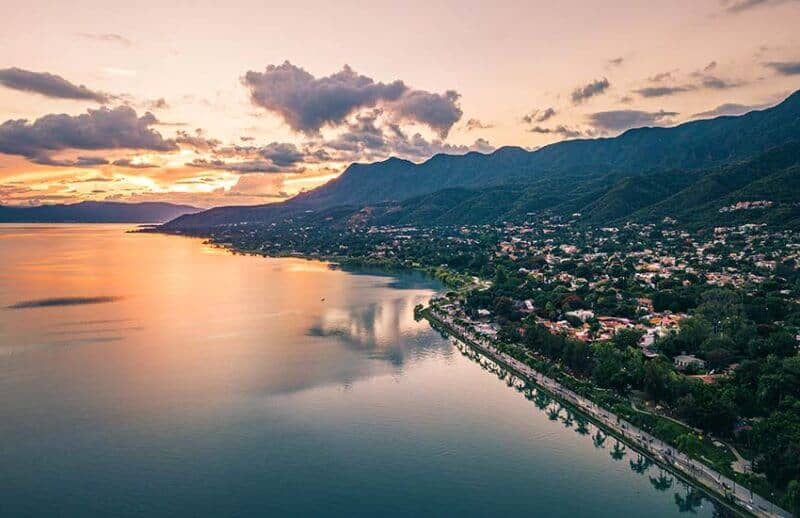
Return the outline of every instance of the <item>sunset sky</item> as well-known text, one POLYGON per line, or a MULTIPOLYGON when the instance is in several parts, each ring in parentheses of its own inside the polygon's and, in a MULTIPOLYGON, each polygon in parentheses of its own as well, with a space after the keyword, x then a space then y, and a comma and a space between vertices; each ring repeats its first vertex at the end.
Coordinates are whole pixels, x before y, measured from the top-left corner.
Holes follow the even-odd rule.
POLYGON ((333 178, 354 161, 377 161, 393 155, 419 162, 437 153, 487 152, 504 144, 534 148, 563 139, 617 135, 629 127, 672 124, 722 114, 737 114, 775 104, 800 86, 800 0, 757 0, 497 2, 344 2, 184 1, 168 7, 161 1, 118 2, 83 0, 60 2, 4 0, 0 59, 0 204, 22 205, 97 200, 185 202, 201 207, 275 202, 333 178))

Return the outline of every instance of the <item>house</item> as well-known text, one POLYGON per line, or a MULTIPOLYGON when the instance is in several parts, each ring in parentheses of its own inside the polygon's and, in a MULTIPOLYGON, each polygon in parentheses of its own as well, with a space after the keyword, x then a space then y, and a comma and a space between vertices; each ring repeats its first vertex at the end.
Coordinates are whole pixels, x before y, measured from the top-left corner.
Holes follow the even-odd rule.
POLYGON ((674 364, 677 370, 685 370, 691 366, 693 366, 701 369, 705 369, 705 361, 696 357, 693 355, 682 354, 674 357, 674 364))
POLYGON ((590 310, 579 309, 581 310, 577 310, 566 312, 566 315, 579 319, 581 322, 585 322, 590 319, 594 318, 594 312, 590 310))

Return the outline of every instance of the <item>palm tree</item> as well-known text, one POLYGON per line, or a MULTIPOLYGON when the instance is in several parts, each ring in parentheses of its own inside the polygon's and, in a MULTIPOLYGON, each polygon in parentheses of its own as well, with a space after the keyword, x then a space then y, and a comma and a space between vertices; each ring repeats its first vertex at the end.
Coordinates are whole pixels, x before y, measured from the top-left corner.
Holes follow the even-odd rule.
POLYGON ((576 428, 576 432, 582 435, 588 435, 589 433, 588 420, 579 416, 576 418, 577 424, 576 428))
POLYGON ((549 409, 547 413, 549 419, 553 421, 557 420, 561 412, 561 408, 557 403, 556 406, 549 409))
POLYGON ((570 428, 572 425, 574 421, 574 417, 571 412, 567 411, 566 410, 565 416, 562 417, 562 421, 565 427, 570 428))

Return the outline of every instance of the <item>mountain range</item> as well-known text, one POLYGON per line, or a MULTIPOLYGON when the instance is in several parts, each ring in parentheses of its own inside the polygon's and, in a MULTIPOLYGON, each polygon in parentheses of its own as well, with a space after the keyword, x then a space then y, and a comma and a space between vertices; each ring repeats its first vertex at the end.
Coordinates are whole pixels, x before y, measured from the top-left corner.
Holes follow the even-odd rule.
POLYGON ((163 223, 184 215, 198 212, 202 210, 191 206, 157 202, 130 203, 86 201, 74 204, 66 204, 44 205, 32 207, 0 206, 0 223, 156 223, 163 223))
MULTIPOLYGON (((767 199, 776 203, 766 214, 795 221, 800 192, 797 179, 800 148, 800 90, 774 107, 741 115, 694 121, 668 128, 650 127, 629 130, 614 138, 580 139, 556 143, 531 152, 517 147, 503 147, 490 154, 437 155, 419 165, 396 157, 374 164, 353 164, 339 177, 315 189, 278 204, 243 207, 219 207, 195 214, 182 216, 164 226, 167 231, 193 230, 244 222, 276 222, 288 218, 305 218, 312 220, 324 214, 357 219, 370 224, 388 223, 441 224, 482 223, 523 216, 544 210, 566 213, 580 213, 586 222, 603 223, 629 218, 676 216, 712 221, 737 219, 740 215, 719 210, 742 201, 767 199)), ((762 216, 761 212, 747 211, 747 216, 762 216)))

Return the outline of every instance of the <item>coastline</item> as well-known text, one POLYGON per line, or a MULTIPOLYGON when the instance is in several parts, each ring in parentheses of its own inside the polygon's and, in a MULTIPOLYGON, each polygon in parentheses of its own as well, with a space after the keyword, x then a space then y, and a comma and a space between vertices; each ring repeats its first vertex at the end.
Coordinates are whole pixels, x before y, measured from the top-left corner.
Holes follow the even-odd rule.
POLYGON ((434 314, 431 306, 418 311, 419 316, 426 319, 435 329, 453 338, 508 369, 523 380, 537 386, 585 417, 627 446, 646 456, 659 465, 667 469, 686 482, 698 487, 713 497, 716 501, 730 510, 745 516, 778 517, 791 517, 792 515, 753 492, 753 503, 748 503, 747 489, 736 485, 725 477, 712 471, 704 464, 697 462, 647 433, 639 429, 588 399, 579 396, 558 382, 487 343, 482 344, 476 339, 467 337, 465 332, 460 332, 442 318, 434 314), (731 489, 720 492, 723 482, 731 489), (714 476, 720 477, 715 481, 714 476))
MULTIPOLYGON (((514 372, 526 382, 535 384, 550 393, 557 399, 587 418, 624 444, 649 458, 686 482, 703 490, 721 505, 737 514, 745 516, 776 517, 789 517, 794 516, 766 499, 716 472, 705 463, 692 459, 686 454, 641 430, 588 399, 576 394, 562 384, 488 344, 483 346, 467 338, 431 313, 432 304, 420 309, 419 316, 426 319, 433 328, 456 339, 514 372), (641 437, 648 437, 649 443, 660 443, 660 451, 651 451, 647 443, 643 443, 641 437), (747 501, 751 498, 741 494, 748 491, 753 497, 753 504, 747 501), (663 453, 667 449, 673 453, 666 458, 663 453), (608 418, 596 415, 601 410, 608 418), (617 423, 608 420, 612 416, 616 417, 617 423)), ((179 236, 205 239, 205 244, 221 248, 235 254, 277 258, 292 258, 328 262, 333 268, 362 267, 376 268, 388 273, 407 271, 417 271, 431 276, 440 281, 446 288, 461 289, 474 284, 475 280, 450 271, 445 268, 424 267, 418 264, 406 264, 391 260, 366 260, 349 256, 293 253, 276 254, 238 248, 228 243, 217 243, 205 236, 167 232, 149 229, 144 232, 166 233, 179 236)))

